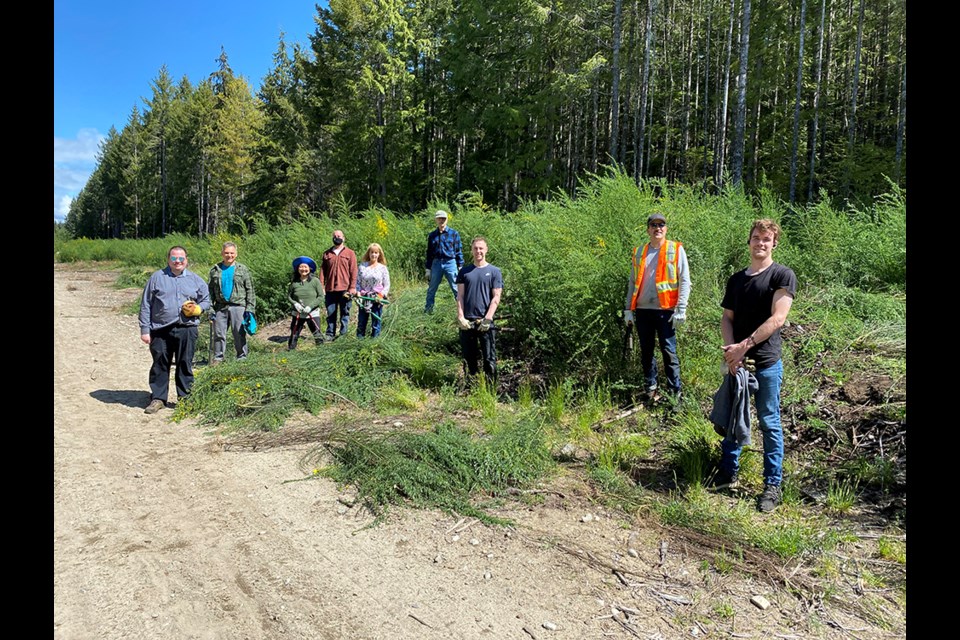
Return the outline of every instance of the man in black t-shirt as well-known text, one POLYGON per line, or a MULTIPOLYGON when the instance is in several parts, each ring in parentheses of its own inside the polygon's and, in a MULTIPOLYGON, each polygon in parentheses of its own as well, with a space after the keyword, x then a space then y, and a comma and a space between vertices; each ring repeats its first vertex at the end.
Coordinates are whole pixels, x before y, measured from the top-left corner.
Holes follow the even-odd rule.
POLYGON ((458 322, 460 329, 460 340, 463 356, 467 363, 469 375, 476 375, 479 371, 479 359, 483 360, 483 371, 490 381, 495 385, 497 372, 496 363, 494 316, 499 305, 503 286, 503 279, 500 269, 486 262, 487 244, 485 238, 478 236, 471 243, 473 263, 462 268, 457 277, 457 302, 458 322))
MULTIPOLYGON (((780 330, 790 310, 796 292, 797 280, 792 270, 773 261, 772 254, 782 231, 777 223, 769 219, 761 219, 754 222, 749 235, 751 262, 748 268, 732 275, 728 280, 721 305, 724 309, 722 319, 723 356, 730 375, 734 375, 748 357, 755 362, 758 387, 755 398, 759 424, 763 435, 765 488, 758 499, 758 509, 764 512, 774 511, 782 499, 783 433, 780 418, 780 391, 783 374, 780 330)), ((742 446, 726 437, 721 444, 722 452, 718 484, 735 485, 742 446)))

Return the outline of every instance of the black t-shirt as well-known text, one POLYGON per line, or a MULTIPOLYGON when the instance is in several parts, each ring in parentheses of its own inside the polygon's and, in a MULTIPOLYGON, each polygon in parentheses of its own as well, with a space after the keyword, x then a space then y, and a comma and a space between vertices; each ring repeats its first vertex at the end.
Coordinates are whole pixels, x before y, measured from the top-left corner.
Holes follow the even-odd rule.
POLYGON ((459 271, 456 282, 465 285, 464 298, 462 305, 465 318, 470 319, 475 319, 484 317, 492 300, 492 289, 503 289, 503 279, 500 269, 488 263, 483 267, 477 267, 472 264, 465 266, 459 271))
MULTIPOLYGON (((721 306, 733 312, 733 324, 734 340, 738 342, 747 338, 772 315, 772 305, 774 294, 778 289, 785 289, 792 298, 796 295, 797 280, 793 270, 775 262, 766 269, 757 275, 747 275, 746 269, 732 275, 728 280, 721 306)), ((765 367, 774 364, 781 356, 781 337, 779 328, 767 339, 748 350, 746 356, 755 360, 758 367, 765 367)))

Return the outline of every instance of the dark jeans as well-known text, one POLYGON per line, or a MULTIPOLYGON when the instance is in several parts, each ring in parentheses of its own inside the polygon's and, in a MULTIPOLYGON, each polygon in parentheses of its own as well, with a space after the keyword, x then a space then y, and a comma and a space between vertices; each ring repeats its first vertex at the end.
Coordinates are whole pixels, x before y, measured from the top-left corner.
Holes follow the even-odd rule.
POLYGON ((323 335, 320 327, 317 321, 313 316, 307 315, 296 315, 292 317, 290 329, 291 334, 288 343, 288 349, 295 350, 304 324, 306 324, 310 330, 318 344, 323 342, 323 335))
POLYGON ((173 325, 149 332, 151 336, 150 352, 153 358, 153 364, 149 373, 149 384, 151 391, 151 399, 166 402, 168 397, 170 368, 174 355, 176 359, 175 381, 178 399, 189 395, 194 379, 192 365, 198 333, 198 326, 173 325))
POLYGON ((479 371, 479 363, 482 358, 484 374, 495 383, 497 372, 496 341, 495 339, 496 329, 491 329, 483 333, 476 329, 460 330, 459 335, 463 356, 467 363, 469 375, 476 375, 479 371))
POLYGON ((339 335, 342 336, 346 335, 348 326, 351 303, 350 299, 344 297, 345 291, 334 291, 325 293, 325 303, 327 314, 327 319, 326 338, 333 341, 337 336, 337 316, 339 312, 339 335))
POLYGON ((371 303, 371 311, 368 312, 363 306, 358 307, 357 338, 363 338, 366 333, 368 318, 372 318, 371 329, 371 337, 375 338, 379 336, 381 329, 381 321, 383 310, 383 304, 371 303))
POLYGON ((657 388, 657 364, 654 354, 655 339, 659 339, 660 351, 663 358, 665 374, 670 392, 675 393, 679 392, 681 387, 679 359, 677 353, 676 334, 671 322, 673 310, 635 309, 634 319, 638 334, 642 365, 645 379, 645 390, 651 391, 657 388))

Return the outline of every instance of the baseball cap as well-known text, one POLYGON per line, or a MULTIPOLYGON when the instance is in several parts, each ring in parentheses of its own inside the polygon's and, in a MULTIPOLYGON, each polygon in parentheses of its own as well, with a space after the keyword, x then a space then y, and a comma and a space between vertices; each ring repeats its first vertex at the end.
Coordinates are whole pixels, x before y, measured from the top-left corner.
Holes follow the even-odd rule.
POLYGON ((666 223, 666 217, 661 213, 653 213, 648 216, 647 221, 648 224, 654 221, 661 221, 666 223))
POLYGON ((448 213, 441 209, 436 211, 434 218, 448 218, 448 213))

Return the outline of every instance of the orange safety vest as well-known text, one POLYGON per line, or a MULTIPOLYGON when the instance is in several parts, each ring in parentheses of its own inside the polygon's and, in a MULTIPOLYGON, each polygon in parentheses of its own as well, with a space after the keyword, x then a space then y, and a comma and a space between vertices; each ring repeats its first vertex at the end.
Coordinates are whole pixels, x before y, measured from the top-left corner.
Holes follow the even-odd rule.
MULTIPOLYGON (((666 240, 659 253, 655 277, 655 283, 661 309, 670 309, 676 307, 679 297, 679 278, 678 274, 679 250, 682 244, 678 242, 666 240)), ((637 275, 635 283, 635 289, 630 304, 630 311, 635 309, 643 278, 645 265, 645 260, 649 247, 649 243, 645 243, 642 255, 637 261, 639 247, 635 247, 633 254, 633 268, 637 275)))

